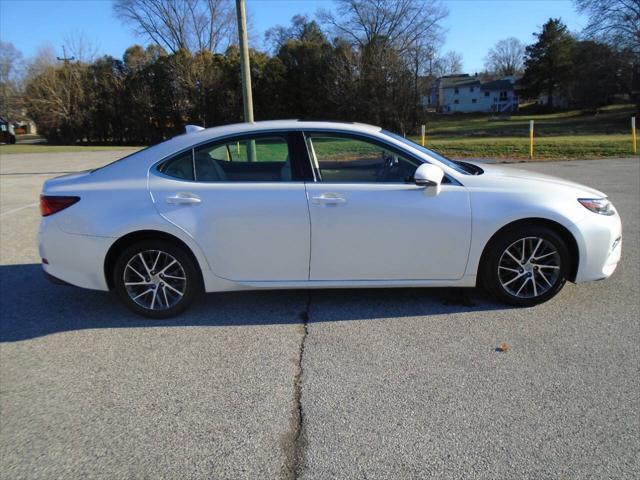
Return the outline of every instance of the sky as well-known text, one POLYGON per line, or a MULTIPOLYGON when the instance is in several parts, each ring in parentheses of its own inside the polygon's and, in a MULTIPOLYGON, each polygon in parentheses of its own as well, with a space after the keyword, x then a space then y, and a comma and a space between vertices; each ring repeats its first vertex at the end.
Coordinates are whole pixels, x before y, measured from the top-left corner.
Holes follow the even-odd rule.
MULTIPOLYGON (((111 0, 0 0, 0 40, 13 43, 27 59, 34 55, 41 46, 50 45, 55 49, 57 55, 62 56, 62 46, 67 38, 82 36, 91 42, 99 54, 107 54, 120 58, 127 47, 135 43, 146 44, 145 39, 135 35, 130 26, 124 25, 113 15, 111 0)), ((482 70, 486 53, 497 41, 509 37, 515 37, 526 43, 532 43, 533 35, 548 18, 561 18, 571 31, 578 32, 586 25, 586 19, 575 12, 572 0, 444 0, 443 4, 448 8, 449 14, 443 23, 446 33, 446 41, 442 51, 454 50, 462 54, 464 69, 468 74, 482 70)), ((313 18, 319 8, 332 8, 332 0, 245 0, 254 30, 252 38, 262 39, 265 31, 276 25, 287 25, 294 14, 306 14, 313 18)), ((251 45, 260 48, 264 45, 251 45)))

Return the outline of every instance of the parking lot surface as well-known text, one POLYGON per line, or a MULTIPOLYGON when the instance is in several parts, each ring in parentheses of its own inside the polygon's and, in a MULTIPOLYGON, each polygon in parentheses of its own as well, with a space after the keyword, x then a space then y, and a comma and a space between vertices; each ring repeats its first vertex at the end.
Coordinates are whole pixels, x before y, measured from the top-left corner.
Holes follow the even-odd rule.
POLYGON ((39 219, 36 201, 43 181, 59 173, 95 167, 123 155, 123 151, 68 154, 2 155, 0 166, 0 479, 166 478, 171 479, 230 478, 528 478, 535 479, 640 478, 640 241, 640 171, 638 158, 525 164, 519 166, 588 184, 609 194, 623 218, 623 259, 614 275, 606 281, 568 286, 551 302, 529 309, 515 309, 496 304, 476 290, 430 289, 247 292, 208 295, 180 318, 160 322, 143 319, 125 311, 111 294, 52 285, 42 278, 35 242, 39 219), (508 351, 495 351, 504 342, 508 351))

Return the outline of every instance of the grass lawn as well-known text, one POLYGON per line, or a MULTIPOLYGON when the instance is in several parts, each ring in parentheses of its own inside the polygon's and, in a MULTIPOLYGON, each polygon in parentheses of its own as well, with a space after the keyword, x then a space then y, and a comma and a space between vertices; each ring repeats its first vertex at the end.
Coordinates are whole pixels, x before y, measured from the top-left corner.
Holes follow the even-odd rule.
MULTIPOLYGON (((584 159, 610 157, 624 157, 633 155, 630 135, 614 134, 612 135, 560 136, 535 138, 534 146, 534 160, 584 159)), ((505 137, 461 138, 441 138, 427 139, 426 147, 431 148, 444 155, 455 158, 489 158, 525 160, 529 158, 529 138, 505 137)), ((411 137, 414 141, 419 142, 419 138, 411 137)))
POLYGON ((58 145, 36 144, 15 144, 11 145, 0 145, 0 155, 5 154, 36 153, 53 153, 100 151, 135 150, 143 147, 121 146, 86 146, 72 145, 66 146, 58 145))
POLYGON ((534 119, 536 136, 542 137, 550 136, 630 134, 630 118, 638 113, 633 105, 621 104, 623 105, 612 105, 593 111, 574 110, 545 114, 529 114, 522 112, 503 118, 486 114, 472 114, 430 115, 427 119, 427 134, 433 138, 466 137, 498 137, 513 136, 520 137, 528 135, 529 121, 534 119))
MULTIPOLYGON (((535 144, 534 159, 565 159, 596 158, 633 155, 630 131, 630 118, 638 113, 633 105, 613 105, 589 112, 576 110, 545 114, 517 113, 505 119, 484 114, 431 115, 427 121, 427 146, 447 156, 456 157, 499 158, 528 159, 528 136, 530 119, 535 121, 535 144)), ((419 141, 419 137, 412 136, 413 141, 419 141)))

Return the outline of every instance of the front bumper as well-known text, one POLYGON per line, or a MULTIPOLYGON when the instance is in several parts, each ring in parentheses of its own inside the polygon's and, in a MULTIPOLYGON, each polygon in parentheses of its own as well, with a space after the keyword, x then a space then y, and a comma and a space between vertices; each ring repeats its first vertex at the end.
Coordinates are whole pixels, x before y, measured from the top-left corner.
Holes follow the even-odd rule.
POLYGON ((46 276, 50 276, 64 283, 84 288, 107 291, 108 288, 104 274, 104 261, 109 248, 114 240, 108 237, 100 237, 85 235, 72 234, 64 232, 58 227, 53 217, 43 217, 38 234, 38 246, 41 259, 46 259, 48 263, 43 262, 42 266, 46 276))
POLYGON ((590 214, 581 221, 574 225, 570 229, 578 244, 579 252, 579 263, 575 281, 577 283, 607 278, 613 274, 621 258, 622 244, 622 227, 619 215, 617 214, 610 216, 590 214))

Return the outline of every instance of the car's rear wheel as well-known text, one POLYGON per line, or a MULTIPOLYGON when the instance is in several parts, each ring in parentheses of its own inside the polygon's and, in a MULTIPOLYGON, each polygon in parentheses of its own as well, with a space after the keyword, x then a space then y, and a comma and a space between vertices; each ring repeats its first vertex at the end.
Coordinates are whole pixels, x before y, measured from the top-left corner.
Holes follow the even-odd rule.
POLYGON ((113 283, 115 291, 126 306, 136 313, 153 318, 165 318, 173 316, 185 310, 193 301, 201 289, 200 280, 194 262, 186 252, 169 242, 148 240, 131 245, 120 254, 116 262, 113 274, 113 283))
POLYGON ((485 288, 502 302, 518 306, 532 306, 547 301, 557 294, 565 284, 568 271, 570 258, 566 244, 556 232, 544 226, 528 226, 514 229, 502 235, 489 245, 483 267, 482 277, 485 288))

